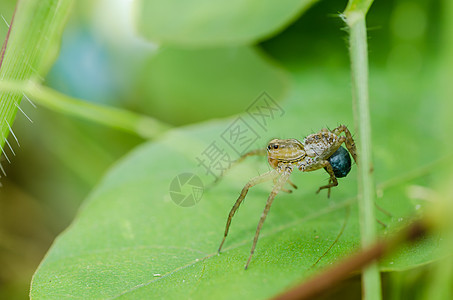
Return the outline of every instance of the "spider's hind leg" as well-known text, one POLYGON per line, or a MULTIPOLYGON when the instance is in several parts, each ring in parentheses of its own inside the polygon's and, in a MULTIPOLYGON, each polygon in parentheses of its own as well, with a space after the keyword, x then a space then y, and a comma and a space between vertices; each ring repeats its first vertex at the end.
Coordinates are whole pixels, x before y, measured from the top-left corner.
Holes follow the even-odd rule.
POLYGON ((357 152, 355 143, 351 133, 348 128, 344 125, 337 126, 334 130, 330 131, 338 136, 343 132, 345 133, 345 137, 339 137, 342 142, 344 141, 346 147, 353 157, 354 160, 357 164, 358 159, 357 158, 357 152))
POLYGON ((331 165, 329 162, 330 161, 325 160, 325 161, 320 162, 329 174, 330 175, 329 182, 329 183, 330 184, 319 187, 319 188, 316 193, 318 193, 323 189, 328 189, 328 198, 330 198, 331 188, 338 185, 338 182, 331 165))
MULTIPOLYGON (((329 183, 328 186, 330 187, 327 187, 328 192, 327 194, 327 198, 330 198, 331 192, 331 187, 329 185, 331 185, 333 182, 331 178, 329 178, 329 183)), ((318 194, 321 189, 321 187, 320 187, 317 192, 318 194)))
POLYGON ((300 170, 304 172, 314 171, 323 168, 328 172, 330 176, 328 185, 320 186, 316 193, 318 193, 323 189, 328 189, 328 197, 330 197, 330 188, 338 185, 338 182, 334 172, 332 166, 328 160, 320 160, 318 161, 310 162, 309 164, 300 166, 299 169, 300 170))

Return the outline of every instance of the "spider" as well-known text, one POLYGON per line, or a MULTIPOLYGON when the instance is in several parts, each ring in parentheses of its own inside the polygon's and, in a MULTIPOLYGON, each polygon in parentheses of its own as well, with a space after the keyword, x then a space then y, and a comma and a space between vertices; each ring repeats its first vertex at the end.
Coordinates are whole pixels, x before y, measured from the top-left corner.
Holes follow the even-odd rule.
POLYGON ((287 183, 296 189, 297 187, 288 179, 295 168, 301 171, 307 172, 324 168, 330 176, 329 183, 318 188, 317 193, 324 189, 328 189, 328 197, 330 197, 330 188, 338 185, 337 177, 345 177, 349 172, 351 168, 351 161, 348 151, 352 155, 355 162, 357 163, 357 156, 355 143, 349 130, 345 125, 341 125, 333 130, 323 129, 320 132, 307 136, 302 142, 296 139, 274 139, 269 142, 266 149, 260 149, 251 151, 243 155, 237 162, 241 161, 246 157, 254 155, 267 155, 269 165, 272 167, 272 170, 261 175, 253 178, 245 185, 230 212, 227 221, 223 238, 218 249, 219 254, 226 239, 233 216, 245 198, 247 193, 250 188, 260 183, 271 180, 274 180, 274 186, 269 196, 257 227, 249 257, 244 268, 247 269, 255 250, 260 231, 269 211, 275 197, 280 191, 291 192, 283 187, 287 183), (344 143, 347 150, 340 146, 344 143), (344 136, 339 134, 344 132, 344 136))

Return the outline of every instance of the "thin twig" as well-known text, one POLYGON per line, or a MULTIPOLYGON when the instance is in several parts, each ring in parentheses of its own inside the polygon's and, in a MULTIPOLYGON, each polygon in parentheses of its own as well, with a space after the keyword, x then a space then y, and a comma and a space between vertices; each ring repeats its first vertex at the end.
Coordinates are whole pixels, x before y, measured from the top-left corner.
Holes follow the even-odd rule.
POLYGON ((417 220, 403 230, 398 234, 392 238, 376 242, 375 244, 353 255, 320 274, 308 280, 284 293, 279 295, 274 298, 276 300, 311 299, 322 294, 342 280, 347 279, 354 271, 359 271, 371 263, 376 261, 385 255, 394 250, 405 242, 413 242, 426 234, 430 229, 427 222, 421 220, 417 220))

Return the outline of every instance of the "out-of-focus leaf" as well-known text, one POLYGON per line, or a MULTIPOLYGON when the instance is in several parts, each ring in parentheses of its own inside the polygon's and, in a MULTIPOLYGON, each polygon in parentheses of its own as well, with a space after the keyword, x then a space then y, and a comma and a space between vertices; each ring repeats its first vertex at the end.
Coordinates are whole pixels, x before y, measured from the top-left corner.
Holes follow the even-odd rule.
POLYGON ((285 0, 281 1, 263 0, 238 0, 226 1, 192 0, 188 1, 174 0, 160 0, 146 1, 140 0, 136 2, 135 12, 137 19, 139 32, 152 41, 162 44, 201 46, 240 45, 249 44, 275 33, 286 25, 312 4, 315 0, 285 0))
POLYGON ((256 49, 251 47, 240 47, 194 50, 186 50, 164 47, 157 55, 153 56, 145 67, 139 89, 140 93, 150 99, 137 104, 149 114, 173 124, 182 124, 204 120, 211 118, 227 116, 245 111, 253 100, 257 98, 261 93, 266 92, 277 100, 281 100, 286 93, 289 83, 288 74, 272 63, 256 49))

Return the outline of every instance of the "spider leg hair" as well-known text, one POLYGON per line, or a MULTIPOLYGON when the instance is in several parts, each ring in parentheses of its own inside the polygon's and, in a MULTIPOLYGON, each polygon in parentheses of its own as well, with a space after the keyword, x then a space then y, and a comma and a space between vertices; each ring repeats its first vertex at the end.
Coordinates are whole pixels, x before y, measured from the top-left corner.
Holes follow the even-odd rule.
POLYGON ((253 242, 251 250, 250 255, 244 268, 247 269, 253 255, 259 237, 260 231, 266 218, 275 197, 282 189, 286 182, 288 182, 290 176, 292 172, 292 167, 286 167, 279 177, 277 182, 274 186, 269 196, 264 210, 262 214, 256 230, 255 236, 253 242))
POLYGON ((220 245, 218 249, 219 254, 220 252, 222 247, 228 234, 229 228, 233 217, 240 205, 242 203, 246 196, 249 189, 254 186, 258 184, 263 182, 272 180, 280 175, 276 170, 272 169, 272 170, 261 175, 253 178, 245 185, 240 194, 240 195, 229 213, 225 229, 224 236, 220 245))

